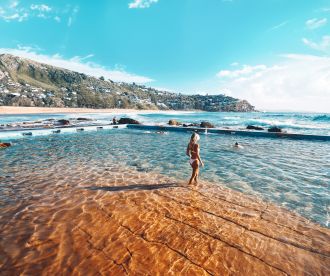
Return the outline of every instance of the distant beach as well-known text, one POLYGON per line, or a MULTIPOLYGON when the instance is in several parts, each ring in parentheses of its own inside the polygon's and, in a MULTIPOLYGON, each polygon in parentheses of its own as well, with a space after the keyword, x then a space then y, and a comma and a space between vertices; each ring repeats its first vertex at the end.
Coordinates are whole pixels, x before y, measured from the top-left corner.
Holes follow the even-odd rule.
POLYGON ((80 108, 64 108, 42 107, 27 107, 5 106, 0 106, 0 115, 3 114, 49 114, 54 113, 59 114, 64 113, 62 114, 71 113, 114 113, 112 114, 121 113, 156 113, 163 112, 165 111, 155 110, 148 110, 126 109, 102 109, 80 108))

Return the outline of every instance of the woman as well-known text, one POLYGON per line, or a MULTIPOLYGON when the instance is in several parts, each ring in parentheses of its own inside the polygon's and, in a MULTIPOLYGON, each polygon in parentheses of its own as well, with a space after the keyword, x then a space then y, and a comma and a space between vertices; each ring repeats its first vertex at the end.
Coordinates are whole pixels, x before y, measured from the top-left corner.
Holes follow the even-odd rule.
POLYGON ((190 179, 189 184, 193 184, 192 183, 194 180, 197 184, 197 179, 199 172, 199 164, 201 164, 201 166, 204 166, 199 154, 199 146, 197 143, 200 138, 200 137, 197 133, 193 133, 191 137, 190 141, 187 147, 186 154, 190 157, 190 161, 189 162, 192 168, 192 175, 190 179))

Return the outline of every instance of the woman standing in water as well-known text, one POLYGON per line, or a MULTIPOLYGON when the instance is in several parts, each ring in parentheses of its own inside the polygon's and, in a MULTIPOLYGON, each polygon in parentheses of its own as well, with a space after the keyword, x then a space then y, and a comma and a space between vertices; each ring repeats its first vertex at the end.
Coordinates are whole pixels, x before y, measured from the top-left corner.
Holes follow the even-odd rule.
POLYGON ((200 138, 200 137, 197 133, 193 133, 191 137, 190 141, 187 147, 186 153, 190 158, 189 162, 192 168, 192 175, 190 179, 189 184, 193 184, 192 183, 194 180, 197 184, 197 180, 199 172, 199 165, 204 166, 199 154, 200 149, 199 148, 199 144, 197 143, 200 138))

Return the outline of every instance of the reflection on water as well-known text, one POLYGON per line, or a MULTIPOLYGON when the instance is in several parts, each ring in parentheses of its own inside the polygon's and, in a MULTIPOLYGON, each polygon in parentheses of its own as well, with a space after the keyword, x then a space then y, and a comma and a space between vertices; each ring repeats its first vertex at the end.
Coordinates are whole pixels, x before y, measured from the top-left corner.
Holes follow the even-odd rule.
MULTIPOLYGON (((92 171, 93 180, 98 178, 96 171, 103 168, 107 164, 115 164, 119 166, 131 167, 140 172, 149 172, 172 176, 178 179, 185 180, 189 178, 190 168, 185 152, 186 144, 189 138, 190 133, 170 133, 162 135, 134 130, 104 130, 99 132, 53 135, 42 137, 28 138, 15 141, 13 147, 1 151, 0 160, 0 187, 1 191, 0 204, 5 204, 9 202, 24 198, 30 195, 31 185, 23 178, 38 177, 44 185, 54 180, 65 178, 61 166, 81 168, 92 171), (57 168, 50 179, 45 175, 57 168), (17 173, 25 175, 20 181, 17 177, 17 173)), ((327 215, 329 202, 330 156, 330 144, 325 142, 298 141, 290 140, 250 138, 239 138, 239 142, 245 147, 238 150, 232 147, 237 137, 213 134, 201 136, 201 155, 205 162, 205 167, 201 171, 201 178, 213 182, 215 186, 221 183, 226 186, 243 192, 247 194, 256 195, 296 211, 307 217, 327 226, 329 222, 327 215)))

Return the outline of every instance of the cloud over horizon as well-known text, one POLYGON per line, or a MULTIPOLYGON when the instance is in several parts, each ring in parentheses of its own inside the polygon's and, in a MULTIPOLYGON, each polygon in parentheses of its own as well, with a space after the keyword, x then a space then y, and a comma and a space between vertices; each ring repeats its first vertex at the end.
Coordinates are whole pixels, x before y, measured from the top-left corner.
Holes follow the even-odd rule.
POLYGON ((33 60, 38 62, 43 63, 62 68, 86 74, 98 78, 102 76, 106 79, 110 79, 117 82, 126 82, 131 83, 133 82, 141 84, 149 83, 153 81, 153 79, 144 76, 140 76, 135 74, 129 73, 123 70, 116 69, 112 70, 100 65, 86 60, 94 56, 92 53, 84 57, 76 56, 69 59, 64 59, 61 55, 57 54, 51 55, 46 55, 38 53, 38 49, 27 47, 18 46, 18 48, 0 48, 0 54, 9 54, 33 60))
POLYGON ((284 62, 270 66, 263 65, 251 66, 244 65, 240 70, 222 70, 222 72, 226 71, 226 74, 218 72, 217 76, 221 81, 221 89, 229 91, 233 96, 246 99, 258 108, 268 110, 293 110, 321 112, 329 112, 330 94, 330 57, 322 57, 310 55, 287 54, 282 56, 284 62))
POLYGON ((157 3, 159 1, 157 0, 132 0, 134 1, 128 4, 128 5, 130 9, 134 9, 139 8, 141 9, 148 8, 153 4, 157 3))

